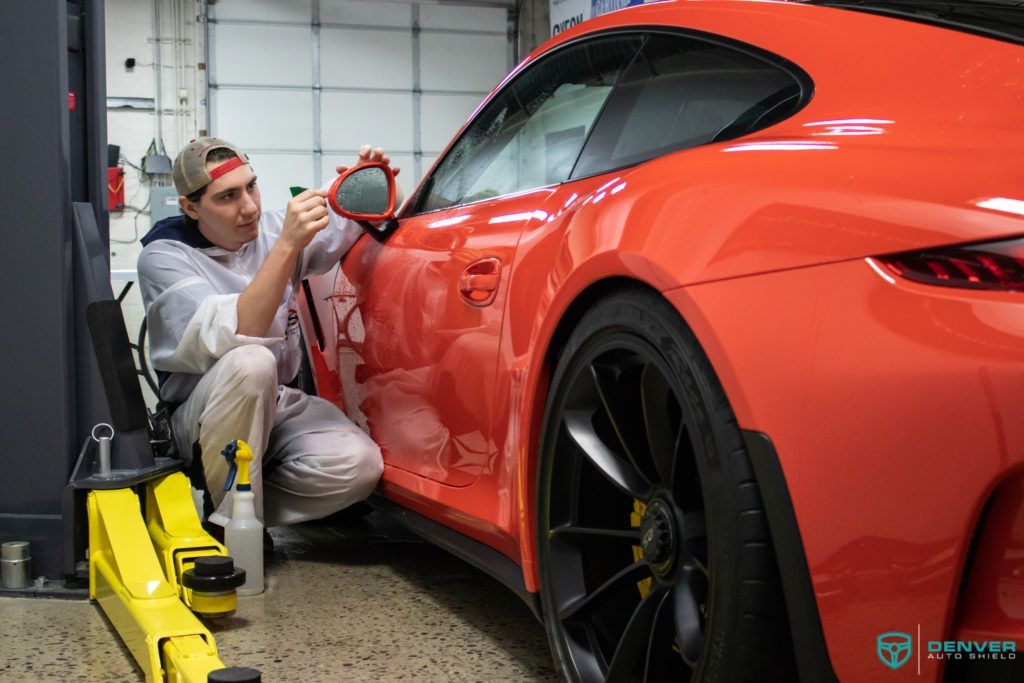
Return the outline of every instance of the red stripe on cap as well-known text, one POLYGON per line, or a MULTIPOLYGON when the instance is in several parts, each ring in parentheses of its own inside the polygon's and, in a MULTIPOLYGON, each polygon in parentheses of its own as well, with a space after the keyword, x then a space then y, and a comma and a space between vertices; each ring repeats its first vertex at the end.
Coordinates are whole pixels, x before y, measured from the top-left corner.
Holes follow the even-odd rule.
POLYGON ((212 181, 241 166, 245 163, 237 156, 232 159, 225 162, 209 171, 209 174, 212 181))

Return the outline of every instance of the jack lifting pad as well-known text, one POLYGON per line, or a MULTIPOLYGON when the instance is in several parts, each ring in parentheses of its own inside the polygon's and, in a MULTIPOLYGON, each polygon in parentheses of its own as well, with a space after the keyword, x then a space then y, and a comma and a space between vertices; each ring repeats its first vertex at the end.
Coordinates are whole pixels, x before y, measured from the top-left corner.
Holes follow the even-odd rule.
POLYGON ((211 672, 208 677, 208 683, 261 683, 261 672, 252 668, 240 667, 231 667, 211 672))

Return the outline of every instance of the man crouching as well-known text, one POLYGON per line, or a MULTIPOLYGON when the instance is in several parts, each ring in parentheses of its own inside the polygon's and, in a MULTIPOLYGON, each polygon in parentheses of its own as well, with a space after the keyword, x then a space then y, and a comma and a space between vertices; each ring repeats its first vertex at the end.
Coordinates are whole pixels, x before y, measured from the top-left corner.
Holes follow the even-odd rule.
MULTIPOLYGON (((246 155, 230 143, 214 138, 201 138, 184 147, 173 164, 173 177, 183 215, 161 221, 143 238, 138 273, 148 324, 151 359, 160 379, 160 399, 178 405, 170 420, 179 454, 192 468, 194 482, 204 476, 213 503, 209 521, 222 526, 229 522, 233 493, 224 494, 223 487, 229 467, 220 450, 233 439, 244 439, 254 451, 251 473, 257 513, 267 527, 318 519, 361 500, 371 493, 384 470, 379 447, 332 403, 288 386, 299 372, 303 354, 294 293, 302 279, 331 270, 362 233, 358 225, 329 212, 324 190, 309 189, 294 197, 285 211, 262 211, 257 180, 246 155)), ((388 159, 379 151, 363 147, 359 161, 388 159)))

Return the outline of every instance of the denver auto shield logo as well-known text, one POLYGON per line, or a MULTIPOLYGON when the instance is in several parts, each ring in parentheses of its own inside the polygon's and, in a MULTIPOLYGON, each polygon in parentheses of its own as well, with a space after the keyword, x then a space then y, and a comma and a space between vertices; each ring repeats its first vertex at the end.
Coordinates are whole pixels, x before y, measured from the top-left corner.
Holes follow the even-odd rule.
POLYGON ((878 657, 885 665, 894 670, 899 668, 909 661, 912 651, 913 639, 910 634, 899 632, 887 632, 878 635, 876 649, 878 657))
POLYGON ((913 657, 916 642, 917 660, 917 675, 921 675, 921 660, 976 660, 1017 660, 1018 649, 1015 641, 936 640, 922 640, 920 634, 920 625, 918 625, 917 640, 911 634, 893 631, 881 633, 876 637, 876 653, 880 661, 886 666, 894 670, 901 668, 913 657))

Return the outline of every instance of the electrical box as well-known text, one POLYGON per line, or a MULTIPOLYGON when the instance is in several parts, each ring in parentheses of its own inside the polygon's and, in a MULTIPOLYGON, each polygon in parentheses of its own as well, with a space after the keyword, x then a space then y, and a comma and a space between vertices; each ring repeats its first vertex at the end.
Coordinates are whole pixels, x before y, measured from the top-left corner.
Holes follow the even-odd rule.
POLYGON ((144 169, 147 175, 156 175, 160 174, 169 175, 172 173, 172 163, 169 157, 163 154, 148 154, 143 161, 144 169))
POLYGON ((125 198, 124 182, 125 174, 124 169, 116 166, 107 168, 108 173, 107 177, 108 183, 108 208, 110 212, 119 212, 124 210, 125 198))
POLYGON ((180 210, 178 200, 178 194, 176 190, 173 186, 153 186, 150 190, 150 206, 151 224, 154 225, 161 220, 170 217, 180 215, 180 210))

